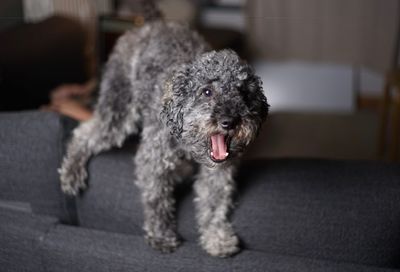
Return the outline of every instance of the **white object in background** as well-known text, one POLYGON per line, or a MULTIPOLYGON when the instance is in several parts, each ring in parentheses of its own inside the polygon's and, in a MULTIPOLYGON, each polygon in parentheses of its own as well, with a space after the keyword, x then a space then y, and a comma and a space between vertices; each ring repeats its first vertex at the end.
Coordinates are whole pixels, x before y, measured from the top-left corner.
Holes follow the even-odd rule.
POLYGON ((201 24, 207 27, 225 28, 235 30, 242 32, 245 32, 246 28, 246 20, 244 12, 242 9, 233 9, 211 8, 205 8, 201 15, 201 24))
POLYGON ((243 6, 245 5, 247 0, 214 0, 215 3, 219 5, 234 6, 243 6))
POLYGON ((39 1, 35 0, 23 0, 22 5, 23 3, 23 7, 24 21, 27 22, 36 22, 43 19, 50 17, 53 13, 54 12, 54 8, 53 1, 51 0, 43 0, 39 1))
POLYGON ((271 112, 321 112, 350 113, 355 110, 355 92, 353 88, 353 71, 351 66, 327 64, 320 64, 304 62, 258 62, 253 65, 257 74, 261 77, 266 96, 271 107, 271 112))
POLYGON ((23 0, 23 6, 24 20, 27 22, 36 22, 47 18, 56 14, 66 15, 80 18, 83 23, 90 21, 96 20, 96 14, 106 14, 112 12, 112 5, 111 0, 39 0, 23 0))

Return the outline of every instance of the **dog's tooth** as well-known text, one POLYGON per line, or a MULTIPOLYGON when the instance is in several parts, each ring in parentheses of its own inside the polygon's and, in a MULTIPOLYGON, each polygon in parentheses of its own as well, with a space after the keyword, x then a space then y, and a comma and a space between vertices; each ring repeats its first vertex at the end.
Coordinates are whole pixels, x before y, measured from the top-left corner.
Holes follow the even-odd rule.
POLYGON ((210 156, 214 156, 213 152, 209 153, 212 155, 210 156))
POLYGON ((226 152, 225 156, 226 158, 229 154, 230 153, 226 152))

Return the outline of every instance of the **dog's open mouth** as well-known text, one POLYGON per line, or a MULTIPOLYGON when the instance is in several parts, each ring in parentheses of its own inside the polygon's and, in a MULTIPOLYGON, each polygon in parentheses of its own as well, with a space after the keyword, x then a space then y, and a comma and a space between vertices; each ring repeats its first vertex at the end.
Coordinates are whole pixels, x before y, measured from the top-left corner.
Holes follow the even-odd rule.
POLYGON ((211 149, 210 153, 211 159, 215 162, 222 162, 226 160, 228 158, 229 154, 228 150, 229 140, 228 136, 227 136, 223 134, 215 134, 211 136, 211 149))

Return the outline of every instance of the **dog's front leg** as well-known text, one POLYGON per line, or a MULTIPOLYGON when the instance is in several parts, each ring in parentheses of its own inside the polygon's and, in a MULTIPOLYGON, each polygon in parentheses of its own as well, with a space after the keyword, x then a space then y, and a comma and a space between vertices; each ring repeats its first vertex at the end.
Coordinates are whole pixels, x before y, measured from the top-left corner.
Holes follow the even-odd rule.
POLYGON ((141 191, 141 195, 144 212, 144 229, 146 242, 151 246, 156 249, 166 253, 174 251, 179 246, 180 242, 176 233, 175 206, 175 201, 173 194, 175 182, 173 173, 178 163, 179 159, 175 152, 168 147, 169 145, 163 142, 167 137, 160 135, 156 128, 145 128, 143 131, 142 141, 135 157, 135 170, 136 184, 141 191))
POLYGON ((231 223, 228 220, 228 214, 232 204, 232 196, 235 186, 233 178, 233 167, 228 166, 224 166, 213 168, 208 168, 202 165, 197 179, 194 185, 196 196, 195 201, 200 234, 200 243, 205 250, 212 256, 227 257, 239 251, 239 241, 233 230, 231 223))

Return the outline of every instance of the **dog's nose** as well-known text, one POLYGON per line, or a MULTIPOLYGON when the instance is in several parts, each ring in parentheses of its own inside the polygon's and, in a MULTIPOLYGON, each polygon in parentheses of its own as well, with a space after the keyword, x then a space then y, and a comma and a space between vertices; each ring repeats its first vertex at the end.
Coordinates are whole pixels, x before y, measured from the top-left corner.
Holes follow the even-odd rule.
POLYGON ((222 128, 227 130, 232 129, 234 128, 236 124, 236 120, 234 118, 226 117, 221 120, 220 124, 222 128))

